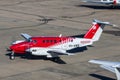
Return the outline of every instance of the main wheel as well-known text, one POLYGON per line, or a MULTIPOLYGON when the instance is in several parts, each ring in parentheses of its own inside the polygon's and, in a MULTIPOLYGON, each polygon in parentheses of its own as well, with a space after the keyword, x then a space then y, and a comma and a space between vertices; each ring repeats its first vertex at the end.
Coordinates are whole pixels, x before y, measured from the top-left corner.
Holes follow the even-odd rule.
POLYGON ((55 57, 51 59, 54 61, 57 62, 60 58, 59 57, 55 57))

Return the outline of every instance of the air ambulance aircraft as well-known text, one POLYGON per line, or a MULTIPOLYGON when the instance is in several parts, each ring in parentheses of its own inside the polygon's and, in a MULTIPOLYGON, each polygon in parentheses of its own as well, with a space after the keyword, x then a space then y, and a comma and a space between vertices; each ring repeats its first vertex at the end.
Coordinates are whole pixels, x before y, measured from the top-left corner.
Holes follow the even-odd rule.
POLYGON ((103 22, 98 20, 94 20, 93 23, 92 27, 90 28, 84 36, 80 38, 78 37, 74 37, 68 36, 64 37, 61 35, 57 37, 51 37, 43 36, 37 37, 33 37, 25 33, 21 33, 21 36, 25 38, 25 40, 20 40, 13 42, 11 46, 9 48, 10 52, 11 50, 10 59, 13 60, 15 59, 15 54, 26 54, 38 56, 46 56, 48 58, 52 58, 56 59, 59 58, 59 55, 74 55, 74 53, 69 53, 68 50, 74 49, 80 47, 78 48, 84 47, 90 45, 94 44, 93 43, 93 42, 98 41, 100 37, 102 32, 105 25, 112 25, 108 22, 103 22))
POLYGON ((107 70, 116 74, 117 80, 120 80, 120 62, 114 62, 110 61, 96 60, 91 60, 88 62, 92 63, 101 65, 99 66, 107 70))
POLYGON ((109 5, 114 7, 115 6, 120 6, 120 0, 100 0, 98 1, 94 0, 85 0, 82 2, 95 3, 100 4, 104 4, 109 5))

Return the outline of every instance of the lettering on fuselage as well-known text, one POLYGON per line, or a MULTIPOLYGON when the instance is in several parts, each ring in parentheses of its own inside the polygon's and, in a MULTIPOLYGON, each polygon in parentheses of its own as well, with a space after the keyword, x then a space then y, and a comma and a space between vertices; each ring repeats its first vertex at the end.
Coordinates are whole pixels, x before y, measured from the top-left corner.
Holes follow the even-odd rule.
POLYGON ((83 44, 87 44, 91 42, 92 41, 82 41, 79 43, 83 44))
POLYGON ((69 45, 69 47, 79 47, 79 44, 75 44, 73 45, 69 45))

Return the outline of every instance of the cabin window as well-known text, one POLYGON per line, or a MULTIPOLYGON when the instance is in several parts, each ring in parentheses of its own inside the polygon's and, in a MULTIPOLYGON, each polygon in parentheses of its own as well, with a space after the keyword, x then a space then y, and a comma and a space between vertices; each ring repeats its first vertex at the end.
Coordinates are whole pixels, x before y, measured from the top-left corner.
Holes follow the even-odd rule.
POLYGON ((49 40, 46 40, 47 43, 49 43, 49 40))
POLYGON ((50 40, 51 44, 53 41, 54 40, 50 40))
MULTIPOLYGON (((44 40, 41 42, 46 43, 57 43, 57 40, 44 40)), ((62 40, 58 41, 61 42, 61 41, 62 40)))
POLYGON ((45 43, 45 40, 41 41, 44 43, 45 43))
POLYGON ((55 41, 54 39, 54 43, 57 43, 56 39, 55 41))
POLYGON ((70 41, 73 42, 73 40, 70 41))
POLYGON ((61 42, 61 40, 58 41, 61 42))

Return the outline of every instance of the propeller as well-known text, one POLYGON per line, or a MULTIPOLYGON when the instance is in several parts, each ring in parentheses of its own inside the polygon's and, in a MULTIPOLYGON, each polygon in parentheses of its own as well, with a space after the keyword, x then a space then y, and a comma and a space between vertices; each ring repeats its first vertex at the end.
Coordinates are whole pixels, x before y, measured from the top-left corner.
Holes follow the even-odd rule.
POLYGON ((7 48, 8 54, 10 59, 13 60, 15 59, 15 56, 14 51, 10 50, 10 47, 9 49, 10 46, 14 44, 16 40, 16 38, 14 37, 12 37, 10 43, 9 43, 9 47, 8 47, 7 48))
MULTIPOLYGON (((15 58, 15 56, 14 51, 10 50, 9 60, 10 58, 10 60, 14 60, 15 58)), ((15 44, 16 39, 14 35, 14 38, 13 35, 11 41, 10 46, 14 44, 15 44)))

